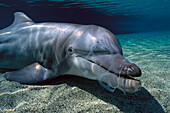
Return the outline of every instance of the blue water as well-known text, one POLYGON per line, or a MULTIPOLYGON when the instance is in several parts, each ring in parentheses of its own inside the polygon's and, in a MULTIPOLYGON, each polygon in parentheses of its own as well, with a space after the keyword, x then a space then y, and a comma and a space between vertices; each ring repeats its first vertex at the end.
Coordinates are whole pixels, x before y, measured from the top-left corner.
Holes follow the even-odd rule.
POLYGON ((114 33, 117 34, 137 32, 157 31, 164 30, 170 30, 170 0, 149 0, 151 1, 145 0, 140 1, 132 0, 126 0, 122 1, 116 0, 68 0, 70 1, 64 0, 18 0, 12 1, 4 0, 0 2, 0 12, 1 16, 0 21, 0 29, 7 26, 11 24, 13 20, 13 13, 17 11, 21 11, 26 13, 29 16, 36 22, 48 21, 61 22, 66 22, 84 24, 94 24, 102 26, 109 29, 114 33))
POLYGON ((83 87, 73 87, 74 85, 59 84, 52 86, 27 86, 17 83, 8 81, 0 75, 0 100, 0 112, 13 111, 19 112, 20 111, 33 111, 31 112, 39 111, 43 112, 44 109, 49 112, 53 110, 53 109, 48 110, 48 108, 57 108, 59 105, 59 111, 63 110, 66 107, 71 106, 67 111, 75 109, 78 110, 77 103, 79 103, 81 110, 87 112, 94 109, 95 106, 100 106, 98 107, 107 112, 111 109, 112 111, 116 107, 124 112, 127 112, 131 110, 138 112, 157 112, 157 110, 169 112, 170 108, 169 98, 170 90, 170 42, 170 0, 113 0, 55 0, 17 0, 13 1, 7 0, 0 0, 0 29, 7 27, 13 22, 13 13, 17 11, 25 12, 34 22, 62 22, 84 24, 93 24, 105 27, 114 33, 119 40, 123 49, 124 56, 129 59, 133 60, 141 69, 143 74, 139 79, 141 80, 143 89, 137 94, 125 96, 115 92, 114 94, 109 93, 95 84, 88 86, 92 81, 80 80, 79 78, 73 81, 76 85, 79 80, 78 86, 80 83, 83 87), (99 102, 95 97, 103 101, 99 102), (93 104, 87 104, 93 100, 93 104), (86 86, 83 84, 89 84, 86 86), (85 104, 87 106, 83 108, 85 104), (67 103, 72 103, 68 105, 67 103))

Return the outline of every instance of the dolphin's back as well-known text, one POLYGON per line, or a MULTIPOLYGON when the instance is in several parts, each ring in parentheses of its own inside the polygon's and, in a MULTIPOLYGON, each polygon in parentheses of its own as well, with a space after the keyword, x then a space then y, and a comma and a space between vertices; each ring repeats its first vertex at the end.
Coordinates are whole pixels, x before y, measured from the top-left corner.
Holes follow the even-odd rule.
POLYGON ((34 24, 34 22, 24 14, 20 12, 16 12, 14 15, 14 22, 8 27, 4 29, 0 30, 0 68, 2 68, 2 67, 6 69, 6 68, 17 69, 22 67, 28 64, 24 64, 21 62, 29 59, 26 56, 28 55, 24 53, 29 51, 25 51, 26 49, 27 44, 25 43, 27 42, 26 38, 22 38, 26 36, 26 32, 25 35, 23 32, 22 34, 18 32, 20 28, 28 26, 34 24), (24 65, 19 65, 21 64, 23 64, 24 65), (18 65, 16 65, 17 63, 18 65))
POLYGON ((12 32, 17 30, 19 28, 28 26, 34 24, 34 22, 28 17, 23 13, 21 12, 17 12, 15 13, 14 14, 14 21, 10 26, 5 28, 1 30, 0 31, 0 44, 3 43, 5 42, 3 41, 10 39, 8 38, 11 33, 12 35, 12 32))
MULTIPOLYGON (((43 57, 40 55, 49 55, 49 51, 53 50, 52 47, 52 42, 55 42, 56 39, 58 48, 63 45, 64 42, 78 25, 74 24, 56 23, 35 23, 28 17, 23 13, 17 11, 14 15, 15 18, 13 24, 8 27, 4 29, 0 30, 0 70, 2 67, 13 69, 19 69, 34 62, 37 58, 40 59, 38 56, 43 57), (62 38, 58 39, 61 35, 67 38, 62 38), (67 33, 66 33, 62 31, 67 31, 67 33), (48 49, 47 51, 45 50, 48 49)), ((54 56, 56 55, 52 55, 50 56, 54 56)), ((60 50, 55 50, 58 51, 60 50)))

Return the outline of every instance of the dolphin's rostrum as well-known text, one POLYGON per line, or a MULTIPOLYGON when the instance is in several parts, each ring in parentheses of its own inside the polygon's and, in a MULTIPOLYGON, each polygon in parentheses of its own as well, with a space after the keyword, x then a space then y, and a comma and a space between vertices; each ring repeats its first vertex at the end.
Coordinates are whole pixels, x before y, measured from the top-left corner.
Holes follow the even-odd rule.
POLYGON ((4 74, 6 79, 16 81, 22 83, 35 83, 64 74, 75 75, 95 80, 99 80, 99 83, 112 92, 116 87, 124 92, 135 92, 139 90, 141 86, 140 81, 130 77, 137 77, 141 76, 141 71, 138 66, 124 58, 120 44, 114 35, 109 31, 104 28, 98 26, 92 25, 82 25, 66 23, 35 23, 28 17, 24 13, 20 12, 16 12, 14 15, 15 17, 14 21, 12 25, 4 29, 0 30, 0 71, 3 72, 10 71, 4 74))

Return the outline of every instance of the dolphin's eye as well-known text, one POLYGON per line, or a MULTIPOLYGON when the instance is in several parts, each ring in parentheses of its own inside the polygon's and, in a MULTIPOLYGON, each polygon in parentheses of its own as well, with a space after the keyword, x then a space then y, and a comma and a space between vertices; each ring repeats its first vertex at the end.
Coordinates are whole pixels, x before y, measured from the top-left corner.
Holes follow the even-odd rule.
POLYGON ((70 48, 67 50, 71 53, 73 51, 72 48, 70 48))
POLYGON ((73 53, 73 48, 71 47, 69 49, 68 47, 68 52, 71 56, 73 53))

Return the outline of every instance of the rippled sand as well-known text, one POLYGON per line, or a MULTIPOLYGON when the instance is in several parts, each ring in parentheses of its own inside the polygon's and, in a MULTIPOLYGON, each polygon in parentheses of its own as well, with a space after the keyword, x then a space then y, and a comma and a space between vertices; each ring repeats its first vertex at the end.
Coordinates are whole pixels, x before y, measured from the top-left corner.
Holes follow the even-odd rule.
POLYGON ((47 81, 39 85, 26 85, 20 84, 16 82, 8 81, 2 76, 0 76, 0 112, 68 112, 131 112, 156 112, 160 113, 164 112, 170 112, 170 102, 169 104, 170 96, 170 68, 170 32, 157 32, 153 33, 141 33, 135 34, 117 35, 118 38, 122 46, 125 57, 132 60, 139 65, 142 71, 143 75, 139 78, 142 83, 142 88, 139 92, 131 94, 125 94, 117 89, 113 94, 109 92, 99 85, 97 81, 94 81, 78 77, 70 76, 62 76, 57 78, 53 80, 47 81))

